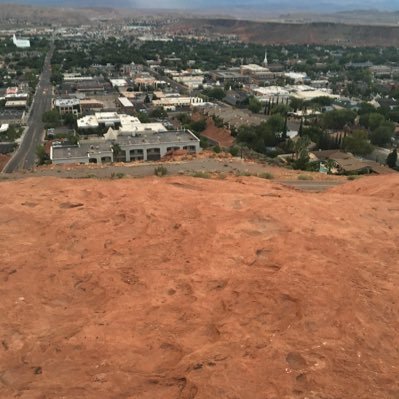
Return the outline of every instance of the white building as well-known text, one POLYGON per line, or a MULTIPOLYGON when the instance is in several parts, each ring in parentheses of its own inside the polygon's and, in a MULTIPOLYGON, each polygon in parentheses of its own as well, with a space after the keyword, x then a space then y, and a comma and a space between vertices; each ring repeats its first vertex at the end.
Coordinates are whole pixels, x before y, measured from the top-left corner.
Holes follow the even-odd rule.
POLYGON ((54 105, 57 109, 61 116, 62 115, 67 114, 69 113, 78 116, 81 112, 80 99, 57 99, 54 101, 54 105))
POLYGON ((137 132, 156 133, 167 131, 164 125, 160 123, 141 123, 139 119, 133 116, 123 114, 119 114, 115 112, 98 112, 93 115, 86 116, 77 120, 77 125, 78 129, 85 130, 96 129, 100 127, 110 127, 118 129, 119 133, 124 134, 129 134, 134 136, 137 132))
POLYGON ((166 96, 155 100, 153 100, 153 105, 157 106, 170 109, 172 107, 180 107, 195 106, 203 103, 204 101, 202 98, 198 97, 186 97, 180 96, 170 97, 166 96))
POLYGON ((13 101, 6 101, 5 106, 5 108, 17 108, 21 109, 22 108, 26 108, 27 106, 27 100, 17 100, 13 101))
POLYGON ((1 124, 0 129, 0 133, 2 133, 7 132, 7 131, 9 128, 9 124, 1 124))
POLYGON ((265 102, 270 101, 274 101, 278 99, 286 99, 290 97, 290 92, 283 87, 279 86, 257 87, 259 86, 252 88, 252 92, 257 96, 260 101, 265 102))
POLYGON ((66 82, 73 82, 90 81, 95 79, 91 76, 83 76, 79 73, 64 73, 63 76, 63 80, 66 82))
POLYGON ((303 83, 307 80, 309 79, 306 73, 298 72, 287 72, 283 75, 287 78, 293 80, 295 84, 303 83))
POLYGON ((174 78, 175 81, 182 84, 186 86, 190 89, 196 89, 203 84, 204 79, 204 75, 196 75, 194 76, 178 76, 174 78))
POLYGON ((27 39, 17 39, 15 33, 13 36, 13 42, 16 47, 21 48, 30 48, 30 41, 27 39))
POLYGON ((117 87, 126 87, 128 84, 126 80, 124 79, 110 79, 111 84, 114 88, 117 87))
POLYGON ((337 98, 340 96, 332 94, 332 90, 328 89, 316 89, 310 86, 306 85, 296 85, 294 86, 290 86, 289 89, 291 93, 291 96, 300 99, 307 101, 313 100, 314 98, 323 97, 337 98))

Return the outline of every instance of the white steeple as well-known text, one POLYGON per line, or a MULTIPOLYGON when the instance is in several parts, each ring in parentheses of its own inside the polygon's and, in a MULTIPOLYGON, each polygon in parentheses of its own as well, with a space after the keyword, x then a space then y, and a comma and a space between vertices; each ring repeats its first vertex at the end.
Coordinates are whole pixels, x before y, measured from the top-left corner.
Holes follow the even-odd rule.
POLYGON ((268 65, 267 50, 265 52, 265 57, 263 63, 264 66, 267 66, 268 65))

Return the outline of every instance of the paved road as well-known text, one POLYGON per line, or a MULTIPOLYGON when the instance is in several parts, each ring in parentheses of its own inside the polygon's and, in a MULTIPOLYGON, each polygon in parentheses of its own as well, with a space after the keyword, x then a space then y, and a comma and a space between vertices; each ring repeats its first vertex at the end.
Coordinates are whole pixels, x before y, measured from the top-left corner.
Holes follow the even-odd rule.
MULTIPOLYGON (((158 163, 142 163, 140 164, 129 164, 125 166, 119 165, 103 165, 99 167, 97 165, 72 167, 64 166, 54 166, 50 168, 37 169, 32 173, 21 172, 10 175, 13 178, 39 177, 50 176, 64 178, 85 178, 89 177, 98 178, 111 178, 119 174, 127 176, 138 177, 153 176, 155 167, 158 163)), ((196 172, 201 172, 231 174, 254 175, 266 172, 272 173, 277 170, 264 165, 253 163, 248 163, 238 160, 196 159, 194 160, 162 164, 168 169, 168 175, 190 175, 196 172)), ((283 178, 276 176, 274 181, 303 191, 320 192, 347 181, 342 179, 336 180, 317 180, 317 175, 314 176, 315 180, 298 180, 297 174, 290 177, 283 178)))
POLYGON ((148 67, 143 68, 145 71, 150 73, 151 74, 157 79, 161 81, 164 81, 169 84, 172 89, 176 92, 179 93, 183 91, 189 91, 188 87, 180 83, 179 83, 165 75, 162 75, 148 67))
POLYGON ((31 169, 36 164, 36 147, 42 143, 43 135, 42 113, 51 109, 52 93, 52 86, 50 82, 51 70, 51 60, 54 49, 53 43, 46 57, 42 73, 37 87, 28 121, 28 127, 23 137, 21 144, 3 170, 3 173, 11 173, 18 170, 25 169, 31 169))

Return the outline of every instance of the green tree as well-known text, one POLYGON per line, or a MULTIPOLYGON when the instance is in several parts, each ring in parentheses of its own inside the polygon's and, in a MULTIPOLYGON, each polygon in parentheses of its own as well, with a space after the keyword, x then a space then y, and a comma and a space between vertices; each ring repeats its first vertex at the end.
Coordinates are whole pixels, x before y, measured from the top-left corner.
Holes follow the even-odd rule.
POLYGON ((391 142, 391 140, 393 136, 394 131, 394 127, 391 123, 387 122, 386 122, 381 125, 371 132, 370 137, 371 143, 378 146, 383 146, 391 142))
POLYGON ((48 111, 43 114, 42 119, 43 123, 44 123, 46 128, 49 127, 57 127, 61 125, 61 121, 60 116, 57 110, 55 108, 54 110, 48 111))
POLYGON ((120 157, 121 153, 122 155, 122 150, 119 144, 118 143, 114 143, 112 146, 112 149, 114 162, 117 162, 120 157))
POLYGON ((147 113, 141 112, 140 111, 137 115, 137 116, 141 123, 149 123, 150 121, 150 119, 147 113))
POLYGON ((272 131, 274 133, 282 133, 284 128, 285 123, 285 119, 282 115, 278 114, 277 114, 270 116, 267 121, 266 124, 272 131))
POLYGON ((188 126, 190 130, 192 130, 196 133, 200 133, 204 131, 206 129, 207 125, 207 123, 205 119, 201 119, 197 121, 191 121, 188 126))
POLYGON ((149 116, 153 118, 163 118, 167 117, 167 113, 163 108, 159 107, 158 107, 151 111, 151 112, 149 116))
POLYGON ((358 130, 347 136, 343 140, 343 147, 345 151, 350 152, 356 155, 364 156, 370 154, 373 150, 373 146, 369 142, 367 132, 358 130))
POLYGON ((219 88, 214 88, 210 89, 205 89, 203 92, 204 95, 212 99, 221 100, 225 97, 225 93, 223 89, 219 88))
POLYGON ((335 165, 335 161, 331 159, 327 159, 325 162, 325 165, 328 171, 328 174, 330 174, 332 169, 335 165))
POLYGON ((308 148, 311 142, 309 137, 307 136, 303 136, 298 139, 294 144, 295 160, 293 165, 295 169, 305 170, 308 166, 310 158, 308 148))
POLYGON ((313 99, 309 102, 309 105, 318 107, 322 107, 331 106, 333 102, 333 99, 329 97, 325 96, 321 96, 313 99))
POLYGON ((380 126, 385 122, 385 120, 384 116, 379 113, 374 112, 369 114, 364 114, 360 116, 359 123, 366 128, 373 130, 377 129, 380 126))
POLYGON ((360 104, 359 112, 358 110, 359 115, 368 114, 375 112, 375 107, 368 103, 364 102, 360 104))
POLYGON ((303 128, 303 134, 300 136, 308 136, 311 140, 311 141, 315 143, 319 146, 320 144, 321 138, 322 140, 323 131, 320 127, 316 126, 308 126, 310 127, 303 128))
POLYGON ((68 113, 63 116, 63 121, 68 127, 73 128, 75 126, 76 118, 72 113, 68 113))
POLYGON ((43 145, 39 145, 36 149, 37 163, 39 165, 43 165, 49 163, 50 159, 43 145))
POLYGON ((395 168, 397 163, 398 156, 396 147, 392 152, 388 154, 386 161, 386 164, 391 168, 395 168))
POLYGON ((323 115, 323 124, 326 129, 343 129, 347 124, 351 124, 354 122, 356 115, 353 111, 345 109, 341 110, 335 110, 327 112, 323 115))
POLYGON ((249 103, 248 108, 251 112, 255 113, 259 113, 262 108, 262 105, 259 100, 254 97, 252 97, 249 99, 249 103))
POLYGON ((288 110, 289 110, 288 106, 284 104, 279 104, 277 105, 271 109, 271 114, 279 114, 283 116, 285 116, 288 114, 288 110))
POLYGON ((295 112, 302 109, 304 106, 304 101, 301 99, 297 99, 299 98, 292 97, 290 101, 290 109, 291 107, 294 111, 295 112))
POLYGON ((303 118, 301 118, 300 125, 298 130, 298 134, 301 138, 303 135, 303 130, 304 132, 303 123, 303 118))

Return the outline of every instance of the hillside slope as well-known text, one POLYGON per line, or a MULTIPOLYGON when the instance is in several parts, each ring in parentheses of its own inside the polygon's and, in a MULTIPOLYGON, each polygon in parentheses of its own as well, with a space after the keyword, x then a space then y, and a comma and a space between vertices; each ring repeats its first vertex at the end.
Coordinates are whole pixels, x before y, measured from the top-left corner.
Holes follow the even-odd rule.
POLYGON ((384 47, 395 46, 399 46, 399 26, 369 26, 369 25, 330 23, 325 22, 303 23, 262 22, 228 19, 190 19, 185 22, 185 29, 189 29, 205 27, 211 31, 226 34, 236 34, 243 41, 268 45, 283 44, 308 44, 331 45, 362 46, 379 46, 384 47))
POLYGON ((112 180, 37 178, 0 182, 0 298, 0 397, 28 399, 50 398, 199 399, 232 398, 248 399, 313 398, 394 398, 399 396, 399 292, 399 204, 385 189, 397 190, 399 178, 395 176, 365 178, 322 194, 301 193, 261 179, 211 180, 181 177, 112 180))

